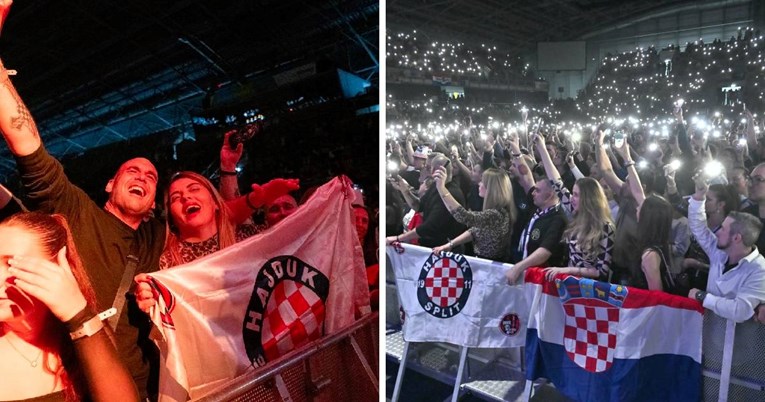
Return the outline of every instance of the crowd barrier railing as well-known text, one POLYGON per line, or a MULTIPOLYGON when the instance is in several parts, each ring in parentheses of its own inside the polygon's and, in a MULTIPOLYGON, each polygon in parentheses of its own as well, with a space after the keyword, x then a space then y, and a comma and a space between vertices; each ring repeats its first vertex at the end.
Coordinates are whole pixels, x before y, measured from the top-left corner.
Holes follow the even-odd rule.
POLYGON ((281 401, 366 401, 378 399, 379 389, 378 354, 379 350, 379 332, 378 313, 375 312, 364 317, 343 331, 323 338, 297 349, 262 367, 250 371, 223 384, 214 391, 196 400, 205 402, 222 401, 260 402, 281 401))
MULTIPOLYGON (((765 326, 752 320, 737 324, 733 321, 718 316, 709 310, 705 310, 702 329, 702 397, 704 401, 754 401, 765 400, 765 339, 765 326)), ((469 348, 459 348, 460 361, 452 400, 456 400, 465 388, 464 381, 470 379, 464 378, 465 358, 469 348)), ((403 354, 400 358, 399 369, 392 401, 398 400, 407 360, 408 342, 404 342, 403 354)), ((400 304, 397 288, 390 269, 391 260, 388 260, 386 284, 388 295, 388 303, 400 304)), ((386 322, 395 328, 400 327, 400 323, 396 308, 387 310, 386 322)), ((523 395, 519 400, 530 400, 534 392, 532 381, 526 381, 523 395)), ((507 388, 518 386, 518 378, 507 379, 507 388)), ((525 368, 522 364, 519 369, 525 374, 525 368)))
POLYGON ((754 321, 750 320, 738 324, 733 321, 722 318, 708 310, 704 314, 702 352, 703 356, 702 369, 702 376, 703 386, 702 395, 705 401, 746 401, 765 400, 765 341, 765 326, 754 321))

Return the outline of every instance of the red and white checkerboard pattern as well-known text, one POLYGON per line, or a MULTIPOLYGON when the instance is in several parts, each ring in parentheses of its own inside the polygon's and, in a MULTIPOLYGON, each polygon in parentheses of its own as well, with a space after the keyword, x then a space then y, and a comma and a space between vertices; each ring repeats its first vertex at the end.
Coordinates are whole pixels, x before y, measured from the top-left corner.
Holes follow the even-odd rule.
POLYGON ((325 313, 325 305, 314 291, 301 283, 290 280, 284 280, 274 288, 267 304, 263 325, 261 341, 267 360, 271 361, 311 341, 321 337, 325 313))
POLYGON ((425 280, 425 287, 427 295, 435 304, 441 307, 447 307, 455 304, 461 295, 464 287, 464 279, 462 272, 457 263, 448 258, 442 258, 436 262, 434 266, 429 271, 425 280))
POLYGON ((564 346, 569 357, 579 366, 590 372, 601 372, 609 369, 613 361, 616 344, 616 329, 619 319, 619 308, 605 307, 567 303, 563 303, 565 313, 564 346))

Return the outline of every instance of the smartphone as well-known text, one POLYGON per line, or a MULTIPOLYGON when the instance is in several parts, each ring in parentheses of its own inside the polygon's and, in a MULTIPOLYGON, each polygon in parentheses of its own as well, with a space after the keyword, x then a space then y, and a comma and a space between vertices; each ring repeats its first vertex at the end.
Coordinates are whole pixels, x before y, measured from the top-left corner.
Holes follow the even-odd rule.
POLYGON ((619 148, 621 148, 624 144, 624 140, 625 140, 623 131, 618 130, 614 132, 613 137, 614 147, 619 148))

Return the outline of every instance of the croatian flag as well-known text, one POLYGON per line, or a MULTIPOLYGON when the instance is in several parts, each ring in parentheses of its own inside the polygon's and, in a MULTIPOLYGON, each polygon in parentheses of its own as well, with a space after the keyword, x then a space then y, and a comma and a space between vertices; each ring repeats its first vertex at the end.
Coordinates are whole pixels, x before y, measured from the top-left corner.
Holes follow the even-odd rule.
POLYGON ((462 346, 487 348, 520 347, 524 346, 529 307, 522 285, 508 286, 504 273, 511 265, 449 252, 439 255, 433 254, 431 249, 413 245, 397 243, 386 248, 396 278, 397 288, 405 316, 402 332, 405 340, 409 342, 446 342, 462 346))
POLYGON ((703 307, 693 300, 660 292, 639 289, 560 274, 551 282, 546 280, 542 269, 534 268, 526 271, 525 277, 527 290, 532 301, 526 344, 527 379, 548 378, 565 396, 580 401, 699 401, 701 392, 701 359, 703 307))

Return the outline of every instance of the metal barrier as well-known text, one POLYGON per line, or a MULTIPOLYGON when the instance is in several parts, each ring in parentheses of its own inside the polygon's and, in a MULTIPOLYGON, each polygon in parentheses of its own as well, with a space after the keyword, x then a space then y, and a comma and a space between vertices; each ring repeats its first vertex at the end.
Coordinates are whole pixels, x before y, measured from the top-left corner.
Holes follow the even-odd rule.
POLYGON ((737 324, 732 321, 724 319, 708 310, 704 314, 703 335, 703 360, 702 364, 703 386, 702 394, 705 401, 756 401, 765 400, 765 361, 762 357, 765 352, 765 345, 762 341, 765 337, 765 326, 751 320, 737 324))
MULTIPOLYGON (((765 326, 752 320, 738 324, 720 317, 709 310, 705 310, 702 331, 702 400, 707 401, 765 401, 765 326)), ((459 364, 453 364, 454 356, 467 352, 456 346, 437 342, 417 344, 418 349, 413 361, 415 371, 444 383, 461 385, 460 389, 486 400, 529 400, 529 388, 521 392, 519 387, 525 379, 516 375, 525 372, 524 367, 517 365, 515 359, 508 360, 503 356, 483 360, 476 375, 469 374, 464 376, 461 370, 465 362, 480 360, 462 358, 459 364), (428 360, 430 349, 436 349, 434 355, 441 360, 433 364, 428 360)), ((386 354, 401 366, 406 366, 408 350, 400 332, 399 300, 390 260, 386 260, 386 291, 387 295, 386 322, 391 330, 386 336, 386 354)), ((543 381, 535 386, 534 399, 543 400, 554 400, 560 397, 551 392, 543 381), (541 385, 545 387, 540 398, 535 397, 541 385)), ((453 396, 459 396, 461 391, 456 389, 453 396)), ((698 334, 686 334, 686 336, 698 336, 698 334)), ((396 378, 399 385, 402 378, 396 378)), ((393 395, 393 401, 400 395, 393 395)))
POLYGON ((378 341, 379 333, 378 312, 373 312, 345 330, 313 342, 289 353, 263 367, 250 371, 223 384, 216 390, 197 400, 206 402, 219 401, 256 401, 260 402, 279 401, 363 401, 378 400, 379 389, 378 356, 378 341))

